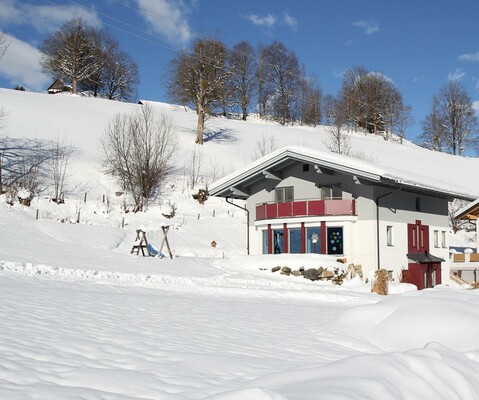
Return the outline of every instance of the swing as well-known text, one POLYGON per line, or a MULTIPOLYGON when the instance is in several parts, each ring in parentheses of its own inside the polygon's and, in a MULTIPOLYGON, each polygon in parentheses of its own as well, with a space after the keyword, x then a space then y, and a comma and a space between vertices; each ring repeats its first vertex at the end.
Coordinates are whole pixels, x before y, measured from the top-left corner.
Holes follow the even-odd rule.
POLYGON ((135 254, 139 255, 140 251, 145 258, 145 256, 156 257, 165 257, 162 253, 163 248, 165 243, 170 257, 172 259, 174 258, 169 244, 167 234, 170 226, 162 226, 163 238, 159 249, 154 248, 148 241, 146 236, 146 232, 142 229, 136 229, 136 238, 130 254, 135 254))

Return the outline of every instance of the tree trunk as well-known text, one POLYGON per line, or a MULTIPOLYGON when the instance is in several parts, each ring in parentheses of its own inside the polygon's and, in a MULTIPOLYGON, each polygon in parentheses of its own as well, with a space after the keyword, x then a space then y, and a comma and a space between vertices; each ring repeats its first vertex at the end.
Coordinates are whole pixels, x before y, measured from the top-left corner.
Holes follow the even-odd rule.
POLYGON ((198 113, 197 126, 197 134, 196 138, 195 143, 198 144, 202 145, 203 143, 204 123, 205 121, 205 111, 202 105, 198 103, 198 110, 197 108, 198 113))

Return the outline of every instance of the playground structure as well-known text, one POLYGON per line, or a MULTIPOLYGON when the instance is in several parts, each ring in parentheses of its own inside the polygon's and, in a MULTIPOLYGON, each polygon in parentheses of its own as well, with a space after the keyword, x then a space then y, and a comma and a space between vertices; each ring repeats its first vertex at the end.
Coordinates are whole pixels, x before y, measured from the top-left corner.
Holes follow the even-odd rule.
POLYGON ((163 237, 162 241, 158 250, 153 247, 148 241, 145 230, 141 229, 136 229, 136 237, 135 241, 131 250, 131 254, 139 255, 141 250, 142 256, 158 257, 162 257, 162 251, 164 246, 166 245, 170 259, 174 259, 169 243, 167 233, 168 235, 169 226, 162 226, 163 237))

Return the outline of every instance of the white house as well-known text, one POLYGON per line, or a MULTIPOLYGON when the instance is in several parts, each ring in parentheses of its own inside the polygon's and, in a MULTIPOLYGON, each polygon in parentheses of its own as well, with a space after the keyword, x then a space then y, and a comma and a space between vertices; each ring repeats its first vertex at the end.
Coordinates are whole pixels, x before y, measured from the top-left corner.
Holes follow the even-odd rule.
POLYGON ((248 217, 248 241, 250 254, 301 253, 315 253, 335 255, 339 258, 346 258, 348 263, 361 264, 365 271, 383 268, 402 274, 419 288, 430 287, 449 279, 447 233, 449 229, 448 216, 448 201, 454 198, 472 200, 472 196, 454 189, 454 185, 440 185, 426 175, 408 173, 399 168, 393 170, 379 167, 370 162, 336 154, 302 147, 287 147, 276 151, 215 182, 209 190, 209 195, 245 200, 248 217))

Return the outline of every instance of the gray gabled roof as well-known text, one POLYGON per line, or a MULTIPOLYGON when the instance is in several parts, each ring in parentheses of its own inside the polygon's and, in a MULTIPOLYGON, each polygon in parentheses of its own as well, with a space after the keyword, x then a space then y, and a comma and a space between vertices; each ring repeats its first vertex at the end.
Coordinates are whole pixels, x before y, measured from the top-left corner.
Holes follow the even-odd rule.
POLYGON ((416 180, 405 173, 402 175, 395 170, 388 170, 377 166, 368 161, 329 152, 294 146, 295 147, 286 147, 273 152, 253 162, 215 182, 209 189, 209 194, 215 196, 246 199, 250 195, 240 189, 260 179, 270 170, 295 162, 312 164, 317 167, 340 172, 353 176, 358 179, 384 186, 400 188, 416 192, 421 192, 436 196, 472 200, 473 196, 436 185, 436 181, 432 178, 428 181, 422 176, 416 180))

